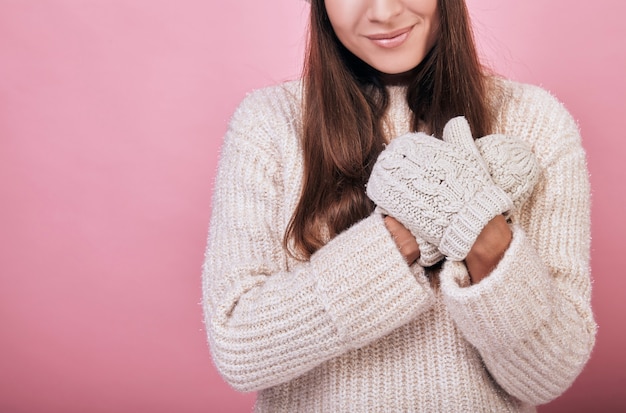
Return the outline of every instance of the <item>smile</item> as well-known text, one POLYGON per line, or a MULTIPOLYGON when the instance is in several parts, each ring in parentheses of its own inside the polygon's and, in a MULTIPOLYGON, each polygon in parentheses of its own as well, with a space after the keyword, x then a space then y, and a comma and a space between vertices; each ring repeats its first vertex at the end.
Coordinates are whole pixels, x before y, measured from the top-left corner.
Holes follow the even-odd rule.
POLYGON ((409 36, 410 33, 413 28, 413 26, 387 33, 376 34, 364 36, 378 46, 385 48, 394 48, 399 46, 403 44, 409 36))

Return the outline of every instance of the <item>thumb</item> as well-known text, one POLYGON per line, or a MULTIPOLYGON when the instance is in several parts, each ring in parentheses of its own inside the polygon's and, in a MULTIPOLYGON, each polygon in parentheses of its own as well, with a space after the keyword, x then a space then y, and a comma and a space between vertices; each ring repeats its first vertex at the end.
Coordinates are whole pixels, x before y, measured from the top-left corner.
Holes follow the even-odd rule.
POLYGON ((470 126, 466 118, 462 116, 458 116, 448 121, 444 127, 442 140, 459 148, 463 151, 467 152, 481 160, 481 156, 477 148, 473 138, 470 126))

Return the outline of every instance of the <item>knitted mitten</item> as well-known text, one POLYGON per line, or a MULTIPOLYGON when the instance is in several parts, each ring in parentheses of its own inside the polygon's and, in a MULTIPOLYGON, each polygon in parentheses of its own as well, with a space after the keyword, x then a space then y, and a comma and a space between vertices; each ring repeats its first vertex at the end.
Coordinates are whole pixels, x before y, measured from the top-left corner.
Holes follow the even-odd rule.
POLYGON ((511 209, 513 204, 509 196, 493 182, 472 137, 469 125, 463 116, 449 120, 444 129, 443 141, 422 133, 411 133, 394 139, 379 156, 373 168, 367 187, 367 194, 377 206, 398 220, 417 237, 434 245, 449 259, 459 261, 464 259, 483 227, 494 217, 511 209))
MULTIPOLYGON (((513 201, 514 209, 518 210, 529 197, 540 177, 540 168, 537 160, 527 143, 520 139, 498 134, 486 136, 474 141, 480 153, 495 184, 499 186, 513 201)), ((433 245, 421 239, 417 239, 420 249, 419 264, 426 267, 431 266, 443 259, 443 254, 433 245)))
POLYGON ((487 166, 493 181, 512 199, 515 210, 519 209, 530 196, 540 176, 540 166, 534 154, 527 143, 520 139, 498 134, 494 134, 477 139, 475 143, 487 166))

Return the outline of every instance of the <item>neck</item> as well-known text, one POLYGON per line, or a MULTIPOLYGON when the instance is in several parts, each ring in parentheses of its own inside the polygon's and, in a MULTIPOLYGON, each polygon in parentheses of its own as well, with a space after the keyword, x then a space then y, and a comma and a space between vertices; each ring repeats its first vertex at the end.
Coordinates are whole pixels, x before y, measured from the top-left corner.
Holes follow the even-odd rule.
POLYGON ((380 81, 386 86, 405 86, 409 85, 412 79, 414 78, 416 69, 413 69, 406 72, 395 74, 391 74, 380 72, 378 73, 380 81))

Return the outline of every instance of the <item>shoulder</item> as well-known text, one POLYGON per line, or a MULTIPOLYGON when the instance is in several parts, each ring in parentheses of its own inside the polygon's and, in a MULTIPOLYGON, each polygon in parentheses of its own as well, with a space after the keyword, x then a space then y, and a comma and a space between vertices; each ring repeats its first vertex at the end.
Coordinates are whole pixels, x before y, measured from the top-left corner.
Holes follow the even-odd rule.
POLYGON ((282 152, 287 147, 297 146, 302 122, 302 83, 299 79, 255 90, 248 93, 238 106, 230 120, 224 144, 226 148, 232 145, 242 145, 254 147, 267 154, 282 152))
POLYGON ((272 124, 279 124, 300 122, 301 117, 302 95, 302 83, 299 79, 251 91, 246 96, 237 107, 230 122, 231 126, 240 122, 254 124, 258 126, 272 124))
POLYGON ((548 91, 538 86, 526 84, 504 79, 494 79, 492 91, 492 103, 496 116, 496 132, 520 138, 528 142, 540 160, 546 163, 553 161, 564 151, 581 148, 581 139, 577 123, 561 101, 548 91))

